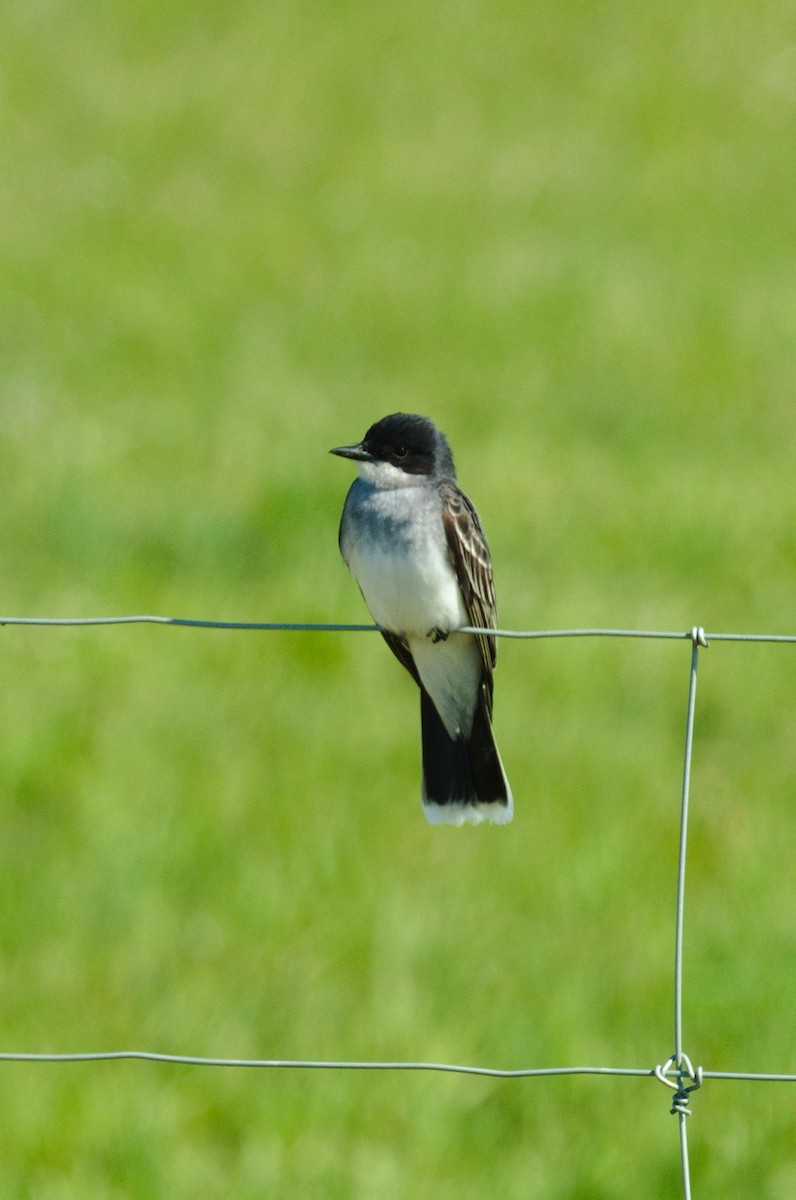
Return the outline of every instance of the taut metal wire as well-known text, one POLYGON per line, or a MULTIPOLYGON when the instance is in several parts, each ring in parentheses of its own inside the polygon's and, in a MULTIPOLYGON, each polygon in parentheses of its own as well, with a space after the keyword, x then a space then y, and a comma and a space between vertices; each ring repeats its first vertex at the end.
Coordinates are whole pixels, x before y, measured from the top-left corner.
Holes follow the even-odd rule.
MULTIPOLYGON (((796 643, 796 635, 733 633, 706 633, 701 625, 684 632, 602 628, 543 630, 485 629, 467 626, 455 632, 468 634, 485 633, 506 639, 605 638, 637 638, 691 641, 691 652, 681 795, 675 917, 674 988, 674 1053, 661 1066, 636 1068, 581 1066, 507 1068, 427 1062, 300 1060, 212 1057, 163 1053, 143 1050, 121 1050, 64 1053, 0 1052, 0 1063, 55 1064, 92 1063, 131 1060, 196 1067, 267 1069, 440 1072, 505 1079, 528 1079, 555 1076, 601 1075, 656 1078, 673 1091, 671 1112, 678 1117, 684 1200, 692 1200, 687 1135, 690 1097, 706 1079, 796 1083, 796 1074, 714 1071, 692 1066, 683 1042, 683 960, 686 860, 699 650, 714 642, 796 643)), ((150 615, 98 617, 0 617, 0 626, 71 627, 153 624, 213 630, 320 633, 379 632, 373 624, 217 621, 150 615)))

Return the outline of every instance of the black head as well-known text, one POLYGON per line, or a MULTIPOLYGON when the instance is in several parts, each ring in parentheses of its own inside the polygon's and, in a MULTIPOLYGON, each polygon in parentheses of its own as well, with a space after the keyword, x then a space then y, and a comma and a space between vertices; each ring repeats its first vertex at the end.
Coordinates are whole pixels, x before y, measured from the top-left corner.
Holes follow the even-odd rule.
POLYGON ((430 420, 419 415, 396 413, 383 418, 370 427, 361 443, 353 446, 335 448, 331 453, 363 462, 387 463, 408 474, 456 478, 452 455, 445 437, 430 420))

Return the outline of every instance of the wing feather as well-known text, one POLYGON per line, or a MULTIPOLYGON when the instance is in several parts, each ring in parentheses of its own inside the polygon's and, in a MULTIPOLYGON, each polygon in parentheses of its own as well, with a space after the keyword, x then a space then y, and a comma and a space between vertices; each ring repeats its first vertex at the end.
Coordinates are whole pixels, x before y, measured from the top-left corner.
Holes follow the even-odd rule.
MULTIPOLYGON (((445 480, 439 485, 443 506, 443 522, 451 559, 462 593, 470 624, 475 627, 497 628, 497 611, 491 558, 486 540, 476 510, 470 501, 452 481, 445 480)), ((492 675, 497 655, 497 639, 481 633, 477 641, 484 668, 484 678, 491 709, 492 675)))
POLYGON ((380 629, 383 638, 397 659, 413 677, 418 686, 422 687, 417 669, 405 638, 384 629, 380 629))

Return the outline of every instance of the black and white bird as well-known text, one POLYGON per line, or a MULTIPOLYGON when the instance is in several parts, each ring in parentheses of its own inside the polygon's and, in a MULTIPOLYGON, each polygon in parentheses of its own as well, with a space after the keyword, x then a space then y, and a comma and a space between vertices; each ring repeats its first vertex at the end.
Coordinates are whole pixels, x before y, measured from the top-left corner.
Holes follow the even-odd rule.
POLYGON ((497 628, 497 617, 491 558, 476 510, 457 484, 453 458, 446 438, 428 418, 397 412, 373 424, 359 444, 334 448, 331 453, 356 461, 359 474, 347 494, 339 531, 340 549, 387 644, 420 687, 424 811, 431 824, 489 821, 503 825, 512 819, 512 795, 494 739, 491 722, 496 639, 488 634, 454 634, 459 627, 497 628))

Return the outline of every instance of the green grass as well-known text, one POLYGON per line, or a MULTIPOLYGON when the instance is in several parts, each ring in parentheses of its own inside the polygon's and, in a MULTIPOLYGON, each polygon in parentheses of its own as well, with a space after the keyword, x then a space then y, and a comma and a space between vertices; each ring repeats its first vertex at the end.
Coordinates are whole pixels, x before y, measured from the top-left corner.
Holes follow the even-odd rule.
MULTIPOLYGON (((364 620, 364 608, 336 553, 336 521, 352 472, 326 453, 394 409, 429 413, 447 432, 491 540, 504 626, 591 626, 792 632, 796 575, 794 185, 795 64, 791 5, 574 3, 255 5, 7 2, 0 51, 0 609, 17 616, 148 612, 234 620, 364 620)), ((508 830, 430 830, 420 814, 417 697, 376 636, 224 633, 180 629, 6 630, 0 674, 0 1050, 142 1049, 205 1055, 458 1061, 510 1067, 590 1064, 651 1067, 671 1054, 674 888, 689 644, 633 641, 502 643, 495 720, 518 811, 508 830)), ((0 1067, 0 1200, 241 1198, 642 1200, 681 1194, 677 1134, 663 1087, 647 1080, 564 1079, 505 1082, 431 1075, 230 1072, 127 1064, 0 1067)), ((701 655, 687 887, 684 1044, 694 1063, 718 1070, 796 1071, 792 940, 795 653, 790 647, 715 645, 701 655)), ((791 1197, 796 1179, 796 1107, 790 1087, 715 1083, 695 1095, 689 1128, 694 1197, 791 1197)))

